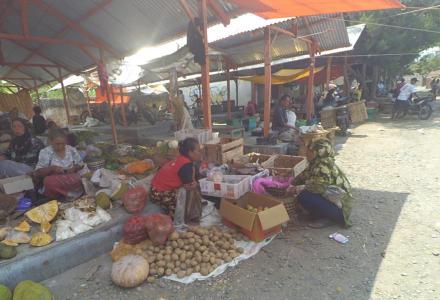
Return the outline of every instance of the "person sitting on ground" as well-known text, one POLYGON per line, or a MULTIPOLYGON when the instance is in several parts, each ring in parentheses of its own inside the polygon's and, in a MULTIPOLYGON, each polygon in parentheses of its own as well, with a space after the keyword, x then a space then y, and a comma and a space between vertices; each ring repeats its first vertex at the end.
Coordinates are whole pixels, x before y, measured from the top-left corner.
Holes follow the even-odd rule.
POLYGON ((38 106, 33 107, 34 115, 32 119, 32 121, 34 132, 35 135, 39 135, 43 134, 46 130, 47 129, 46 122, 45 118, 41 115, 41 108, 38 106))
POLYGON ((69 201, 74 200, 81 196, 83 192, 83 188, 80 173, 85 168, 79 153, 74 147, 67 145, 67 136, 65 130, 58 128, 54 128, 49 133, 48 137, 50 145, 41 151, 39 157, 35 172, 32 175, 39 181, 43 181, 43 195, 51 199, 56 199, 62 201, 69 201))
POLYGON ((410 104, 411 99, 415 96, 417 97, 416 91, 417 89, 415 85, 418 81, 415 77, 411 79, 410 83, 407 83, 400 88, 400 91, 396 101, 393 108, 392 118, 394 119, 397 111, 400 110, 407 110, 407 109, 410 104))
POLYGON ((307 155, 310 162, 308 169, 293 181, 295 185, 290 188, 290 192, 297 194, 299 203, 310 215, 315 221, 308 225, 313 228, 321 228, 333 222, 343 226, 350 226, 351 224, 349 219, 352 207, 352 189, 349 181, 342 171, 339 169, 335 162, 333 147, 329 141, 325 139, 321 139, 314 142, 310 147, 307 155))
POLYGON ((24 175, 32 171, 37 161, 40 150, 44 148, 42 141, 32 136, 24 120, 17 118, 12 123, 12 131, 13 135, 8 148, 4 154, 0 156, 0 178, 24 175))
POLYGON ((296 141, 298 137, 298 130, 295 125, 296 117, 295 113, 288 109, 291 107, 292 101, 291 97, 288 95, 283 95, 280 100, 278 105, 275 108, 273 116, 272 127, 273 130, 278 132, 279 136, 279 139, 283 141, 288 142, 296 141), (295 120, 292 124, 293 117, 295 120))
POLYGON ((201 159, 201 150, 200 145, 196 139, 192 138, 187 138, 179 143, 179 151, 180 155, 175 159, 162 166, 155 175, 152 181, 150 197, 151 201, 161 206, 165 213, 173 217, 176 206, 177 192, 179 188, 183 187, 189 190, 197 187, 196 174, 194 163, 201 159))

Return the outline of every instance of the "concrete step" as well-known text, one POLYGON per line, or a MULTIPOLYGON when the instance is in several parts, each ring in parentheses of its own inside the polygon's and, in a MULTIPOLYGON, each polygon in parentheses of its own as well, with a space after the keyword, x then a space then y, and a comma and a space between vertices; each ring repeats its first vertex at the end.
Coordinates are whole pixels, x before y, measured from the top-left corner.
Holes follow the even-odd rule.
MULTIPOLYGON (((122 228, 124 223, 131 215, 126 212, 121 206, 108 211, 112 216, 112 220, 106 223, 102 224, 91 230, 76 236, 73 238, 58 242, 54 242, 46 247, 38 248, 32 247, 28 245, 20 245, 18 248, 18 254, 15 258, 8 260, 0 261, 0 283, 8 286, 14 288, 16 284, 24 280, 42 281, 55 276, 65 271, 90 260, 107 252, 111 251, 115 242, 120 240, 122 236, 122 228)), ((154 204, 148 203, 143 214, 155 213, 160 211, 160 208, 154 204)))

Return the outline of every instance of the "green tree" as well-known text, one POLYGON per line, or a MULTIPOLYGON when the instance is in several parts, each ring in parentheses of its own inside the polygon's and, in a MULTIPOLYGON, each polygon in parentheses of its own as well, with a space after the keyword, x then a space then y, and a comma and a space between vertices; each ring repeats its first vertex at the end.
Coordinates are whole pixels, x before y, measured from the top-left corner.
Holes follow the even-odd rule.
POLYGON ((416 61, 410 65, 409 70, 413 73, 418 73, 422 75, 426 75, 432 71, 440 69, 440 52, 434 54, 423 56, 420 60, 416 61))
POLYGON ((400 75, 408 72, 408 68, 421 51, 440 44, 440 8, 422 10, 411 13, 406 13, 414 10, 413 7, 428 7, 440 5, 440 1, 428 0, 408 0, 401 2, 412 9, 398 10, 389 10, 349 14, 346 16, 349 25, 363 22, 367 24, 367 29, 364 37, 360 40, 356 50, 356 54, 367 55, 372 56, 363 56, 363 67, 351 68, 351 74, 361 82, 367 97, 371 95, 374 97, 377 84, 380 75, 387 74, 389 78, 396 75, 400 75), (426 31, 418 31, 404 28, 418 28, 426 31), (372 83, 369 90, 366 83, 370 79, 372 83), (377 24, 384 24, 396 27, 383 26, 377 24), (392 54, 388 55, 378 56, 375 54, 392 54))

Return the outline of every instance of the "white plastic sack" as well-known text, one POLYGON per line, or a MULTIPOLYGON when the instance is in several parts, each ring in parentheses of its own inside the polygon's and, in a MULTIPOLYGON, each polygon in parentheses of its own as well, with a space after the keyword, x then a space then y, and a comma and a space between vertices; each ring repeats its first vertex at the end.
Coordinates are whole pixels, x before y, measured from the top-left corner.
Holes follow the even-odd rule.
POLYGON ((99 125, 99 120, 91 117, 86 117, 86 122, 82 125, 85 127, 95 127, 99 125))
POLYGON ((59 241, 67 239, 75 236, 76 235, 72 230, 70 227, 72 224, 70 221, 66 220, 61 220, 56 222, 56 241, 59 241))
POLYGON ((98 206, 96 209, 96 213, 98 217, 103 221, 101 222, 107 222, 111 220, 111 215, 106 211, 100 207, 98 206))
POLYGON ((71 228, 75 234, 79 234, 90 230, 92 229, 92 227, 83 223, 84 222, 77 220, 79 221, 76 221, 72 222, 72 224, 71 228))
POLYGON ((80 210, 73 207, 66 209, 64 213, 65 213, 65 219, 71 221, 72 223, 78 221, 83 221, 88 218, 88 214, 80 210))
POLYGON ((186 196, 186 192, 185 188, 180 188, 177 193, 176 208, 175 206, 174 219, 173 224, 175 228, 179 228, 185 225, 185 216, 186 196))

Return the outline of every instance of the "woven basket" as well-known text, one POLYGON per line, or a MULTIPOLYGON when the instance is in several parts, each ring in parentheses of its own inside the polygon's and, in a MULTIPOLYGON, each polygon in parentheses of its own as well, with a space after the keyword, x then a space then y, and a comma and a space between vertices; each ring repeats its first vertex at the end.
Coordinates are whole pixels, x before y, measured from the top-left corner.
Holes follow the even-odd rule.
POLYGON ((320 111, 321 120, 321 124, 324 129, 331 128, 333 128, 337 126, 336 109, 324 109, 320 111))
POLYGON ((351 103, 347 105, 348 110, 351 122, 355 124, 364 122, 368 119, 368 115, 367 110, 365 103, 365 100, 362 100, 362 101, 351 103))
POLYGON ((105 163, 105 160, 103 159, 99 159, 101 160, 96 160, 92 162, 87 163, 88 168, 92 171, 95 171, 99 169, 104 167, 105 163))
POLYGON ((295 197, 289 197, 285 198, 277 199, 283 202, 283 203, 291 221, 293 222, 296 218, 297 220, 297 198, 295 197))
POLYGON ((278 198, 282 198, 286 197, 287 191, 287 189, 285 188, 269 187, 265 187, 265 191, 272 196, 278 198))

